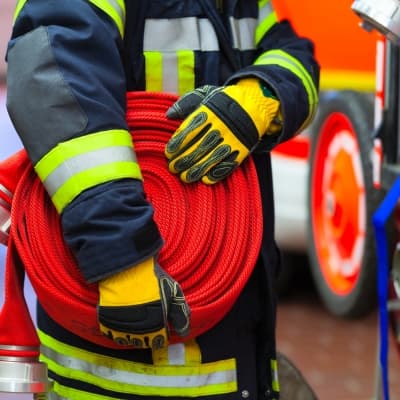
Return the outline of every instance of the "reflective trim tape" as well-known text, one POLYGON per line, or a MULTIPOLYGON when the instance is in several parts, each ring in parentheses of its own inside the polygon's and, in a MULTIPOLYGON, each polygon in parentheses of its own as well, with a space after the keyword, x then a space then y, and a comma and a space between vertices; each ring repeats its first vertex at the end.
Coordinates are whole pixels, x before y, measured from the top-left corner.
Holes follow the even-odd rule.
POLYGON ((164 348, 158 349, 153 350, 153 361, 155 365, 196 365, 201 364, 201 352, 199 346, 195 340, 191 340, 184 343, 180 343, 174 344, 164 348))
POLYGON ((13 19, 13 23, 14 23, 22 9, 27 1, 28 0, 18 0, 16 4, 16 7, 14 13, 13 19))
POLYGON ((187 50, 181 50, 183 51, 160 53, 162 52, 145 52, 146 90, 150 91, 175 93, 181 95, 193 89, 195 85, 194 67, 195 61, 194 52, 187 50))
POLYGON ((290 71, 298 77, 302 82, 307 93, 309 105, 309 113, 307 118, 300 129, 301 130, 305 128, 311 121, 316 111, 318 103, 318 93, 311 76, 301 63, 296 58, 281 50, 271 50, 261 55, 255 62, 256 65, 277 65, 290 71))
MULTIPOLYGON (((125 2, 122 0, 88 0, 93 4, 104 12, 113 20, 117 27, 122 38, 124 36, 125 20, 126 11, 125 10, 125 2)), ((15 10, 13 18, 13 24, 27 1, 28 0, 18 0, 15 10)))
POLYGON ((184 50, 215 51, 219 50, 218 40, 213 27, 210 21, 206 19, 201 19, 194 17, 183 17, 185 18, 163 19, 147 19, 145 23, 143 47, 144 51, 160 51, 162 52, 184 50))
MULTIPOLYGON (((146 90, 152 92, 163 92, 163 66, 162 68, 163 58, 161 52, 150 51, 152 52, 144 52, 145 62, 145 72, 146 90)), ((175 74, 175 86, 176 84, 176 74, 175 74)), ((172 76, 174 71, 171 71, 172 76)), ((174 79, 171 79, 172 82, 174 79)))
POLYGON ((272 383, 272 388, 275 392, 279 392, 280 390, 279 380, 278 373, 278 364, 276 359, 271 359, 271 363, 272 383))
MULTIPOLYGON (((178 83, 178 89, 177 93, 181 95, 191 90, 195 87, 195 59, 194 52, 189 50, 183 50, 177 52, 178 62, 178 68, 177 68, 179 76, 178 83)), ((163 80, 168 80, 167 78, 163 80)))
POLYGON ((255 36, 255 44, 258 45, 262 38, 277 21, 277 17, 276 13, 273 8, 271 0, 258 1, 259 5, 259 10, 258 25, 256 29, 255 36))
POLYGON ((245 18, 237 19, 233 17, 230 17, 230 22, 233 40, 233 48, 241 50, 253 50, 255 47, 255 36, 256 28, 258 23, 257 19, 253 18, 245 18))
POLYGON ((125 8, 125 2, 122 0, 88 0, 93 4, 104 12, 113 20, 117 27, 122 38, 124 36, 125 20, 126 13, 125 8))
MULTIPOLYGON (((185 397, 205 396, 218 394, 231 393, 237 391, 236 371, 236 364, 234 359, 223 360, 204 364, 190 365, 165 365, 159 366, 129 361, 90 352, 60 342, 39 330, 38 334, 42 344, 40 360, 46 363, 49 369, 62 377, 78 380, 95 385, 106 390, 148 396, 185 397)), ((84 397, 96 399, 98 397, 84 397)))
POLYGON ((127 178, 142 179, 139 166, 133 148, 132 140, 129 132, 122 130, 112 130, 88 135, 60 143, 39 161, 34 168, 45 187, 59 213, 77 196, 85 189, 116 179, 127 178))
POLYGON ((217 37, 210 21, 206 19, 200 19, 193 17, 184 17, 186 18, 166 19, 147 19, 145 23, 144 38, 144 46, 146 85, 146 90, 158 92, 168 92, 181 95, 191 90, 195 87, 195 51, 219 51, 219 46, 217 37))

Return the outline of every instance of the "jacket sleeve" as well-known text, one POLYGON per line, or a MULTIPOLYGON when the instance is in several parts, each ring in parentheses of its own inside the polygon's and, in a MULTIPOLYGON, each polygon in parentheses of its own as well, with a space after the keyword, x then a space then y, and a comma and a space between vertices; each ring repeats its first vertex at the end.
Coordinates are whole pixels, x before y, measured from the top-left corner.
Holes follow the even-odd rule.
POLYGON ((125 10, 122 1, 100 0, 70 0, 66 1, 20 0, 17 4, 12 35, 7 50, 7 106, 9 114, 37 173, 60 215, 65 240, 71 249, 87 282, 94 282, 131 266, 157 253, 164 244, 153 218, 153 208, 144 195, 141 174, 125 118, 126 85, 122 57, 125 10))
POLYGON ((283 120, 283 128, 279 135, 266 135, 262 142, 262 149, 270 150, 277 144, 291 138, 309 125, 315 114, 318 103, 319 77, 319 64, 315 58, 313 41, 308 38, 300 37, 293 29, 289 21, 285 20, 278 22, 270 0, 258 2, 263 4, 260 8, 259 25, 256 31, 257 54, 253 64, 240 70, 229 79, 228 84, 247 76, 255 76, 262 80, 276 95, 280 101, 283 120))

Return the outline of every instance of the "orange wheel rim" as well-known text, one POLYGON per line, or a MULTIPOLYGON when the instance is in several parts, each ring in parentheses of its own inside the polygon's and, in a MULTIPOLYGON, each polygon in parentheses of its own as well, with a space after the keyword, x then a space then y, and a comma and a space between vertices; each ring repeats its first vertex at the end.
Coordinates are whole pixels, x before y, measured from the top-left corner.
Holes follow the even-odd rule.
POLYGON ((366 211, 366 198, 360 150, 355 132, 348 117, 341 113, 332 113, 323 126, 318 140, 314 168, 311 181, 311 202, 312 226, 316 253, 321 272, 327 284, 336 295, 347 295, 352 292, 361 273, 363 252, 365 243, 366 211))

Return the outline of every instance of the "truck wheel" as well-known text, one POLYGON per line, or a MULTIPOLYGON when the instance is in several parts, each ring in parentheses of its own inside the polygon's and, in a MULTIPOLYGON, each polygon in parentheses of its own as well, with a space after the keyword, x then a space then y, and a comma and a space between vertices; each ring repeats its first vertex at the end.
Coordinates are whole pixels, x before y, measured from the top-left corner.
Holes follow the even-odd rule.
POLYGON ((312 138, 308 194, 309 226, 309 246, 308 253, 312 275, 317 290, 324 304, 331 313, 343 317, 358 317, 367 313, 376 302, 376 263, 372 215, 379 203, 381 193, 373 187, 371 156, 372 142, 371 137, 373 126, 372 122, 373 110, 372 100, 365 94, 349 91, 333 92, 322 99, 319 110, 311 129, 312 138))

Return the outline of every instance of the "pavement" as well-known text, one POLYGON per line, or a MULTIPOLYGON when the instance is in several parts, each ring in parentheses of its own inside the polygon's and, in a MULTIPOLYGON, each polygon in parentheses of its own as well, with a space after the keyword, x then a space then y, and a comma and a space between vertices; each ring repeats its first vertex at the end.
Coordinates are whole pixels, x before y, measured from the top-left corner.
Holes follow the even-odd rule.
MULTIPOLYGON (((308 273, 304 271, 304 276, 293 281, 291 293, 280 300, 278 310, 278 322, 277 327, 278 349, 290 358, 300 370, 320 400, 381 400, 380 396, 375 398, 377 385, 377 356, 379 339, 378 332, 378 314, 376 309, 366 316, 355 320, 338 318, 331 315, 324 308, 316 293, 308 273)), ((389 379, 391 395, 391 400, 400 400, 400 359, 394 338, 391 334, 389 348, 389 379)))

